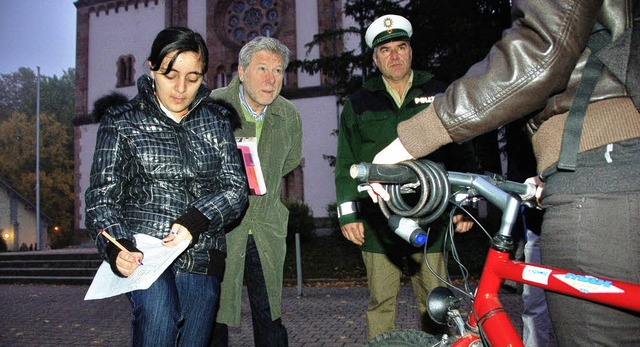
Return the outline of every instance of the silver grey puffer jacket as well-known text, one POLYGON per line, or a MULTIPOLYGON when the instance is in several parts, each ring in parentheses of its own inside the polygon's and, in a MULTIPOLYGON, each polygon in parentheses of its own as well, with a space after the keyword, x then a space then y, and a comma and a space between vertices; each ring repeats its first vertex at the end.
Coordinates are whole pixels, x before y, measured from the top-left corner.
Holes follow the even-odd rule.
POLYGON ((247 202, 247 190, 246 181, 228 116, 229 110, 210 101, 207 88, 201 87, 188 115, 178 124, 162 112, 153 91, 151 79, 147 74, 138 79, 138 95, 127 104, 113 108, 103 117, 99 128, 90 179, 90 186, 86 193, 86 226, 105 260, 106 241, 101 237, 96 238, 99 230, 103 229, 117 239, 126 239, 134 241, 133 234, 142 233, 161 239, 168 234, 172 223, 193 207, 209 220, 209 225, 198 237, 197 243, 180 256, 175 264, 179 271, 193 272, 206 274, 211 265, 213 250, 226 252, 224 228, 237 219, 243 211, 247 202))

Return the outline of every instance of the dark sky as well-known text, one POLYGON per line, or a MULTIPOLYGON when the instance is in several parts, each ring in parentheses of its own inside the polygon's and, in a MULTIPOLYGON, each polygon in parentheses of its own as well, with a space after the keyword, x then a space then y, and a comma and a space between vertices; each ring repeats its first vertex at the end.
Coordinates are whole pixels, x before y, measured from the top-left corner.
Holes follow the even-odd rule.
POLYGON ((0 73, 5 74, 17 71, 19 67, 30 67, 35 73, 39 65, 41 75, 51 76, 56 75, 61 76, 64 71, 69 68, 75 68, 76 12, 73 0, 0 0, 0 73))

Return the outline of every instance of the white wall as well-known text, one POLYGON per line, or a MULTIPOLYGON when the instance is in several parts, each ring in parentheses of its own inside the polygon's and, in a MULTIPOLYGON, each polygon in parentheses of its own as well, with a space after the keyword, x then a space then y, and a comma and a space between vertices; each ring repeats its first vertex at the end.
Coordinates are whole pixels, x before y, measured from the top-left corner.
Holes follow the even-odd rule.
POLYGON ((84 193, 89 186, 89 179, 93 156, 95 147, 98 123, 77 126, 75 132, 77 139, 76 143, 80 148, 76 149, 76 167, 75 167, 77 179, 78 187, 80 193, 77 198, 79 215, 77 216, 79 228, 85 228, 85 208, 86 206, 84 193))
POLYGON ((164 30, 164 20, 165 2, 160 0, 156 6, 151 0, 146 7, 141 1, 137 9, 130 5, 126 11, 121 6, 117 13, 112 10, 108 15, 101 11, 97 17, 95 13, 90 14, 89 32, 88 81, 88 102, 87 109, 92 111, 95 100, 112 91, 116 90, 130 96, 135 95, 137 91, 135 86, 116 89, 117 75, 117 59, 122 55, 134 54, 135 60, 134 66, 136 79, 143 74, 149 72, 146 63, 153 40, 159 31, 164 30))
POLYGON ((335 95, 315 98, 290 100, 299 108, 303 125, 303 157, 305 162, 304 173, 304 189, 305 201, 311 208, 315 217, 327 217, 326 206, 330 203, 335 202, 334 168, 329 166, 329 162, 323 159, 323 155, 336 155, 337 139, 332 133, 337 127, 337 108, 335 95))
MULTIPOLYGON (((165 4, 164 0, 160 0, 156 6, 151 0, 146 7, 141 2, 137 9, 130 5, 126 11, 123 6, 119 8, 117 13, 112 10, 107 14, 101 11, 98 15, 91 13, 89 21, 88 92, 87 108, 91 113, 95 100, 113 91, 117 91, 131 97, 137 94, 136 85, 116 89, 117 75, 117 59, 122 55, 133 54, 134 58, 135 79, 149 71, 146 63, 154 37, 164 28, 164 16, 165 4)), ((85 218, 85 203, 84 194, 89 185, 89 178, 96 138, 98 124, 89 124, 76 127, 77 146, 76 153, 77 157, 75 170, 78 183, 77 210, 78 228, 84 228, 85 218)), ((191 0, 199 3, 206 0, 191 0)))
MULTIPOLYGON (((313 35, 318 34, 318 18, 317 1, 301 0, 296 0, 296 37, 297 55, 295 58, 299 60, 311 59, 315 59, 319 57, 319 50, 317 46, 313 48, 309 54, 306 54, 307 50, 305 45, 313 40, 313 35)), ((302 88, 307 87, 320 85, 320 74, 311 75, 300 71, 298 73, 298 87, 302 88)))
POLYGON ((207 38, 206 35, 206 22, 207 18, 206 13, 206 0, 188 0, 188 16, 187 18, 188 22, 187 26, 194 31, 198 33, 204 38, 206 43, 207 38))
POLYGON ((34 206, 30 205, 28 206, 24 204, 22 199, 17 197, 5 189, 4 185, 0 185, 0 237, 5 241, 8 251, 18 251, 23 244, 29 247, 37 248, 37 238, 40 237, 40 249, 48 249, 47 224, 45 218, 40 218, 40 232, 37 236, 37 220, 34 206))

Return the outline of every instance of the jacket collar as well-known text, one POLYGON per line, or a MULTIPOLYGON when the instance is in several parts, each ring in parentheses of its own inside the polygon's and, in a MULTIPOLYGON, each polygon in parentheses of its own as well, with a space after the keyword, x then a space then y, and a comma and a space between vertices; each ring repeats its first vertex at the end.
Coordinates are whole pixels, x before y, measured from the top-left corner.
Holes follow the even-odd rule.
MULTIPOLYGON (((385 85, 382 79, 382 76, 379 72, 377 75, 369 79, 363 84, 363 88, 372 91, 386 91, 385 85)), ((426 72, 417 70, 413 70, 413 86, 421 85, 427 82, 433 78, 433 74, 426 72)))
MULTIPOLYGON (((161 109, 157 98, 155 94, 154 82, 152 78, 148 74, 144 74, 138 78, 137 84, 138 90, 138 94, 142 101, 143 102, 148 105, 152 105, 157 111, 164 115, 164 113, 161 109)), ((187 115, 191 113, 202 102, 208 98, 209 92, 207 88, 203 83, 199 88, 197 92, 193 102, 189 107, 189 111, 187 115)))

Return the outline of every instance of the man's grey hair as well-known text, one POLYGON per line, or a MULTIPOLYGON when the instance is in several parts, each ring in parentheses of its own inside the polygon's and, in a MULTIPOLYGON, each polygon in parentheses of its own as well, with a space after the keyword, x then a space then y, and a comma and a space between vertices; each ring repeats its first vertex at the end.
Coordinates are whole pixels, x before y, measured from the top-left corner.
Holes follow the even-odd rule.
POLYGON ((246 43, 242 48, 239 53, 238 63, 242 68, 246 70, 252 59, 255 54, 260 51, 265 50, 277 55, 280 56, 283 62, 283 68, 286 69, 288 65, 291 52, 285 45, 275 38, 259 36, 246 43))

